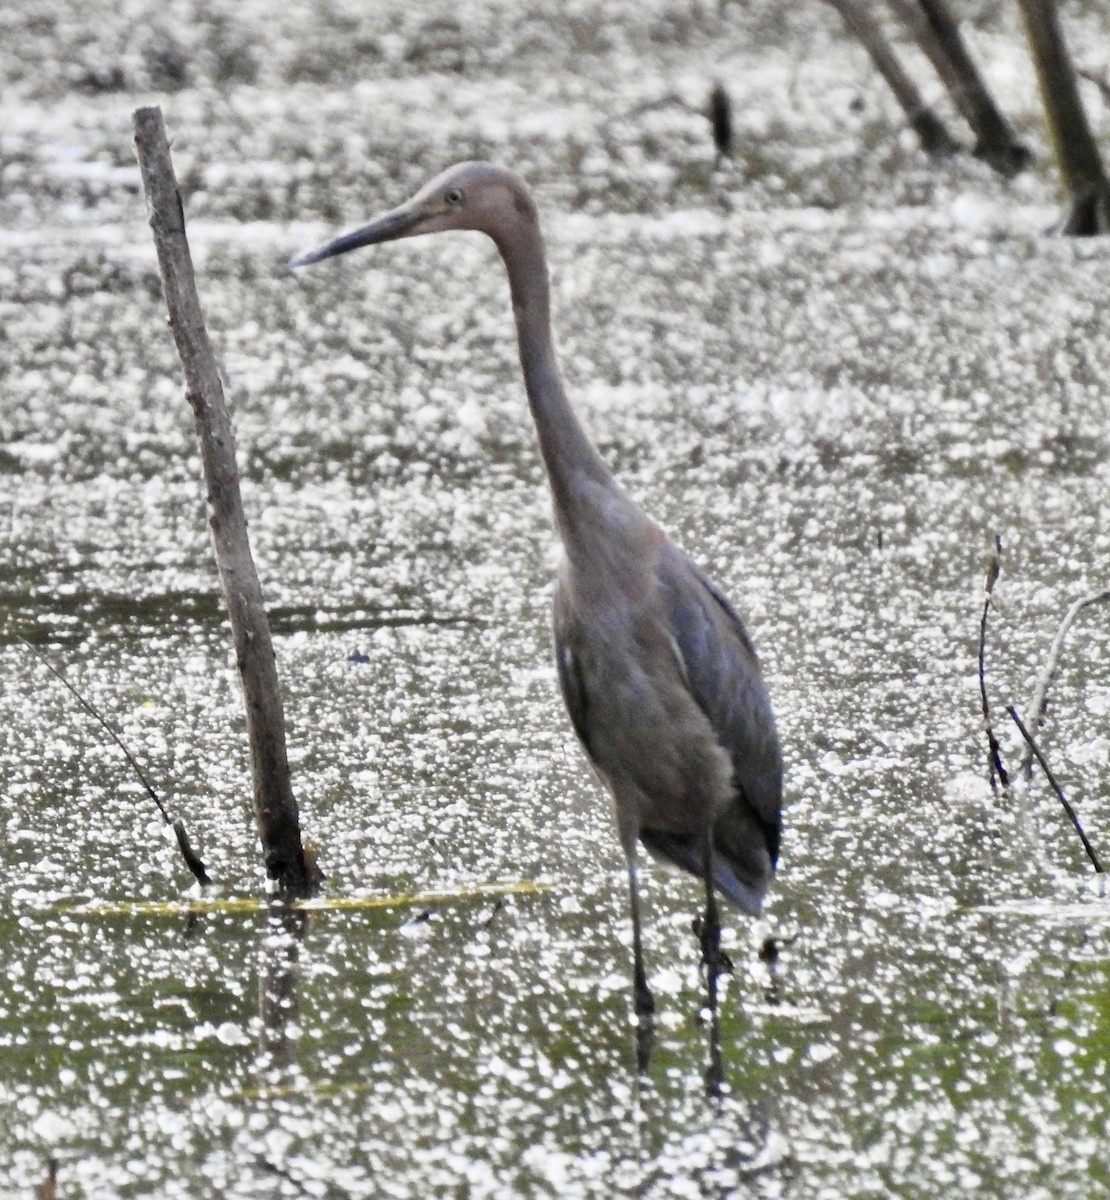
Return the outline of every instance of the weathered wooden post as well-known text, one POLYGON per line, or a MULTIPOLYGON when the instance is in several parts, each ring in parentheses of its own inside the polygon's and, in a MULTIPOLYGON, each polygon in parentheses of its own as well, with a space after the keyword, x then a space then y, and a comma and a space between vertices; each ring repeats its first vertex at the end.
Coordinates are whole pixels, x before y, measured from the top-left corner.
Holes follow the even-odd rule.
POLYGON ((202 315, 185 230, 183 210, 159 107, 144 107, 132 114, 136 145, 171 326, 185 375, 187 399, 193 409, 207 488, 209 518, 217 564, 231 627, 245 703, 253 782, 254 813, 268 873, 283 900, 302 898, 316 891, 321 877, 302 847, 298 809, 292 789, 285 742, 284 715, 268 621, 250 548, 241 498, 233 432, 224 399, 222 384, 202 315))

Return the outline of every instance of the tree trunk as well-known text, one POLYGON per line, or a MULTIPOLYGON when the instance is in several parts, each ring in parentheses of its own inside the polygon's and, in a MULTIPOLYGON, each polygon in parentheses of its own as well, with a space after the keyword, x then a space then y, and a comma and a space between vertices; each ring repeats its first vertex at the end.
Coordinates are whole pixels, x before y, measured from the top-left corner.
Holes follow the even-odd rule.
POLYGON ((995 104, 969 52, 958 25, 944 0, 894 0, 894 6, 913 33, 915 40, 929 59, 956 106, 976 136, 973 153, 1005 177, 1011 178, 1030 164, 1032 156, 1028 148, 1018 141, 1002 113, 995 104))
POLYGON ((201 312, 185 230, 183 211, 160 110, 153 107, 137 109, 133 116, 135 139, 172 329, 186 378, 187 397, 194 412, 208 494, 209 514, 216 559, 232 631, 245 702, 254 791, 254 811, 267 871, 285 901, 304 897, 315 891, 320 879, 311 861, 307 863, 301 840, 298 809, 292 790, 285 742, 283 709, 270 630, 249 544, 237 472, 234 437, 218 371, 201 312))
POLYGON ((1060 224, 1060 231, 1074 237, 1110 233, 1110 186, 1079 95, 1077 75, 1072 64, 1058 19, 1055 0, 1019 0, 1042 95, 1049 135, 1063 182, 1069 197, 1068 208, 1060 224))
POLYGON ((897 99, 925 152, 933 158, 947 158, 959 151, 959 145, 950 135, 946 127, 924 101, 916 85, 903 68, 892 47, 870 13, 856 0, 827 0, 840 14, 849 30, 863 46, 897 99))

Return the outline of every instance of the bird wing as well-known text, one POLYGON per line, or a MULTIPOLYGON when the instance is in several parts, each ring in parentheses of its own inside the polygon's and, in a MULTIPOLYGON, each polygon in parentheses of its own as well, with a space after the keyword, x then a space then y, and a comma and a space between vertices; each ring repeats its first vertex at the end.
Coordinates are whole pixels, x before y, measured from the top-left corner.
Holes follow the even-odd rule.
POLYGON ((588 717, 588 698, 582 679, 567 638, 565 620, 561 605, 557 602, 555 606, 554 631, 555 653, 558 678, 565 703, 574 731, 590 759, 595 759, 590 743, 588 717))
POLYGON ((761 829, 773 864, 777 858, 781 820, 782 759, 772 711, 754 648, 735 610, 717 586, 679 548, 668 542, 661 549, 658 577, 669 615, 671 639, 679 656, 683 678, 697 704, 705 714, 731 760, 738 793, 737 802, 761 829))

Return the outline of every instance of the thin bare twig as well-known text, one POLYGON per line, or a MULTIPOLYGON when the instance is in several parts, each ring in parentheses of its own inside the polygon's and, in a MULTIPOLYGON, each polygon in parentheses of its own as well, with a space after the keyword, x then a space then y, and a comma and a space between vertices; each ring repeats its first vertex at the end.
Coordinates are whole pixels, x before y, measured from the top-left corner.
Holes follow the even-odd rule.
POLYGON ((677 108, 691 112, 699 111, 674 91, 640 103, 627 110, 613 114, 601 121, 598 127, 599 132, 605 134, 617 123, 633 120, 652 112, 669 108, 677 108))
POLYGON ((1018 715, 1013 705, 1007 707, 1007 711, 1041 767, 1050 785, 1056 794, 1079 836, 1096 873, 1104 873, 1094 850, 1085 833, 1077 815, 1065 796, 1060 786, 1056 780, 1038 746, 1018 715))
POLYGON ((204 863, 192 848, 183 821, 171 817, 151 783, 115 729, 97 708, 78 691, 58 668, 31 642, 17 633, 15 637, 36 654, 40 662, 46 667, 108 735, 122 752, 126 760, 157 807, 165 823, 173 829, 180 850, 189 870, 202 886, 209 886, 211 882, 204 863))
POLYGON ((978 657, 978 672, 984 728, 988 739, 990 782, 993 794, 997 795, 999 783, 1004 788, 1009 787, 1009 777, 1001 761, 1000 745, 994 733, 991 721, 985 670, 987 626, 993 591, 1001 570, 1002 541, 1000 535, 995 534, 995 549, 989 561, 985 590, 985 596, 980 625, 978 657))
MULTIPOLYGON (((1031 717, 1030 725, 1038 730, 1043 726, 1047 705, 1048 690, 1058 670, 1065 642, 1072 625, 1080 613, 1086 608, 1110 599, 1110 589, 1105 589, 1074 602, 1067 611, 1058 629, 1043 672, 1038 680, 1028 707, 1031 717)), ((1021 768, 1027 780, 1031 778, 1033 754, 1029 746, 1022 758, 1021 768)))
POLYGON ((1110 101, 1110 77, 1105 70, 1098 74, 1094 70, 1078 67, 1076 72, 1079 76, 1095 85, 1100 92, 1104 101, 1110 101))

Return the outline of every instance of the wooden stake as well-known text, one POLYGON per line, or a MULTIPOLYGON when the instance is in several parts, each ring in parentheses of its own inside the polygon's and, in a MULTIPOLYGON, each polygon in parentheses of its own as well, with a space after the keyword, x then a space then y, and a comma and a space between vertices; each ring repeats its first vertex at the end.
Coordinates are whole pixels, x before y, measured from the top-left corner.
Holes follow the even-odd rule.
POLYGON ((245 703, 253 780, 254 813, 268 873, 283 900, 306 897, 317 889, 320 877, 306 862, 301 840, 298 809, 292 790, 285 741, 284 716, 269 625, 248 539, 239 486, 234 437, 224 398, 222 384, 202 315, 185 230, 184 216, 160 109, 146 106, 133 112, 135 140, 172 330, 186 379, 186 395, 194 413, 208 495, 209 517, 217 564, 233 636, 245 703))

